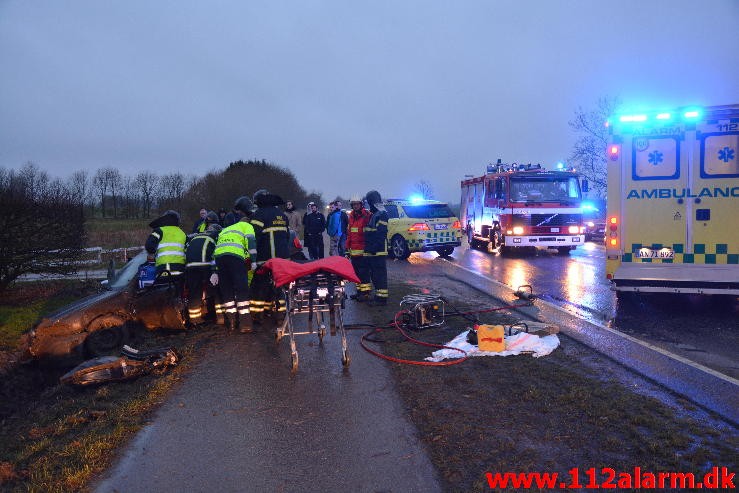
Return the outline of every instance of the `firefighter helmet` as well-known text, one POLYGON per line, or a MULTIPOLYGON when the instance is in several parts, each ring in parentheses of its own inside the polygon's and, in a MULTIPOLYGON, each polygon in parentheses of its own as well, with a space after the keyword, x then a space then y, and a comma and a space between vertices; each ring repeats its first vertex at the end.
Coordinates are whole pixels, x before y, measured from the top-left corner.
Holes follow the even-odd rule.
POLYGON ((219 221, 219 216, 213 211, 209 211, 207 214, 206 219, 206 223, 209 224, 218 223, 219 221))
POLYGON ((363 203, 363 201, 359 194, 353 194, 350 199, 350 205, 353 203, 363 203))
POLYGON ((168 210, 157 218, 152 221, 149 225, 149 227, 154 228, 165 226, 180 226, 180 216, 178 212, 173 210, 168 210))
POLYGON ((257 205, 257 206, 262 205, 262 203, 266 197, 269 193, 268 190, 264 189, 259 189, 253 194, 252 199, 253 203, 257 205))
POLYGON ((384 209, 381 196, 379 192, 375 190, 373 190, 366 193, 365 200, 368 204, 371 210, 379 210, 383 211, 384 209))
POLYGON ((233 209, 243 212, 246 215, 251 215, 252 211, 253 205, 252 201, 246 196, 241 196, 235 201, 233 209))

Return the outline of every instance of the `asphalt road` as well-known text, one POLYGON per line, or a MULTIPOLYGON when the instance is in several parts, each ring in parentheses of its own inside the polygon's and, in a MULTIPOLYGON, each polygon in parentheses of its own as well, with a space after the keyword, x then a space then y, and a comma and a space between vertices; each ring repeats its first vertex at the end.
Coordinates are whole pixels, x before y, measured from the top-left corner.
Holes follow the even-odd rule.
MULTIPOLYGON (((463 247, 457 249, 449 261, 462 268, 514 288, 528 284, 540 298, 558 306, 577 317, 614 329, 711 368, 733 378, 739 378, 739 360, 736 349, 739 345, 739 297, 690 295, 630 294, 619 300, 611 289, 605 273, 605 251, 603 245, 587 242, 569 255, 558 255, 552 251, 539 250, 536 255, 504 256, 463 247)), ((436 262, 437 258, 435 252, 413 255, 409 261, 416 263, 436 262)))
MULTIPOLYGON (((209 347, 197 365, 125 451, 121 459, 93 489, 100 492, 186 491, 190 492, 231 491, 325 492, 331 491, 386 492, 440 492, 435 472, 398 397, 388 368, 384 362, 361 349, 358 342, 362 331, 348 331, 351 362, 348 371, 342 368, 339 336, 326 336, 323 346, 318 345, 316 336, 305 335, 296 338, 300 362, 296 376, 289 375, 289 352, 286 339, 276 348, 270 333, 224 335, 209 347)), ((366 321, 372 308, 348 302, 345 316, 348 322, 366 321)))
MULTIPOLYGON (((332 491, 387 492, 441 491, 437 475, 396 391, 388 364, 361 349, 358 342, 363 331, 350 331, 348 337, 352 365, 342 369, 339 338, 328 336, 320 346, 315 336, 298 336, 297 343, 301 363, 296 376, 290 376, 287 340, 275 347, 271 333, 222 335, 204 349, 199 361, 161 407, 152 420, 123 451, 117 463, 92 487, 97 492, 158 491, 239 491, 319 492, 332 491)), ((534 306, 521 313, 560 325, 565 337, 572 337, 646 375, 651 380, 682 392, 706 408, 713 409, 737 423, 738 395, 735 381, 723 380, 652 349, 538 300, 534 306)), ((502 304, 513 299, 509 288, 483 275, 471 276, 448 259, 412 257, 411 261, 389 261, 392 275, 422 292, 427 289, 456 290, 454 297, 484 304, 502 304), (467 290, 456 280, 469 284, 467 290)), ((383 311, 349 302, 345 313, 346 323, 385 323, 393 310, 392 305, 383 311)))

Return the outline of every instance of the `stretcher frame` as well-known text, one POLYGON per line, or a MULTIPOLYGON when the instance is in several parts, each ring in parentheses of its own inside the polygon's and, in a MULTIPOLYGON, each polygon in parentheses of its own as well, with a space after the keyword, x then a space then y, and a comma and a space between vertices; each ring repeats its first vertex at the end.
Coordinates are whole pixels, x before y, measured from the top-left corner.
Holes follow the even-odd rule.
POLYGON ((289 340, 291 363, 291 370, 294 374, 298 370, 299 359, 295 336, 317 333, 321 345, 326 332, 326 314, 328 319, 330 333, 333 337, 338 333, 341 338, 342 365, 347 368, 351 363, 343 320, 343 310, 345 306, 345 280, 338 274, 320 271, 303 276, 289 283, 284 290, 286 305, 286 313, 284 321, 277 326, 275 333, 275 341, 278 345, 283 337, 287 336, 289 340), (296 330, 297 325, 295 317, 307 313, 307 330, 301 331, 296 330), (314 330, 313 314, 315 316, 316 330, 314 330))

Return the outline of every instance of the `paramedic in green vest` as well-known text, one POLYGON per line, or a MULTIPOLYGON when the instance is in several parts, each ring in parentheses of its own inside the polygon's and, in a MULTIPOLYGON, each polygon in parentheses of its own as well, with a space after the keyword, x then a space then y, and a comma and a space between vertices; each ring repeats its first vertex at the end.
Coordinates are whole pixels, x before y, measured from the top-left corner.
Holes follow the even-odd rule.
POLYGON ((154 257, 157 278, 160 282, 179 281, 183 276, 186 261, 185 252, 186 235, 180 227, 180 214, 173 210, 168 210, 161 216, 153 221, 149 225, 153 230, 146 241, 145 248, 149 255, 154 257))
POLYGON ((249 223, 253 205, 251 200, 245 195, 236 200, 234 209, 239 216, 239 221, 222 229, 218 237, 213 255, 216 263, 217 272, 211 276, 211 284, 219 286, 222 300, 222 308, 224 312, 226 325, 230 331, 239 327, 242 333, 252 332, 253 324, 249 308, 249 286, 248 275, 249 271, 256 268, 256 239, 253 226, 249 223))

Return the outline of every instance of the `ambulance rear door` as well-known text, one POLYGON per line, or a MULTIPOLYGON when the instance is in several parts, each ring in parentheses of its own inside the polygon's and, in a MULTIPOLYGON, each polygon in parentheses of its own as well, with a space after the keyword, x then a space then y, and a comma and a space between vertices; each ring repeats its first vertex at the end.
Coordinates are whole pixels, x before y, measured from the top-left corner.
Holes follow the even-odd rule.
MULTIPOLYGON (((689 236, 692 240, 692 255, 685 257, 683 262, 739 266, 739 108, 735 108, 732 114, 713 117, 709 114, 696 128, 693 159, 694 163, 690 199, 693 209, 688 221, 689 236)), ((739 271, 734 271, 735 281, 739 281, 739 271)))
POLYGON ((635 128, 633 133, 623 135, 622 150, 627 166, 622 167, 622 183, 624 187, 621 216, 621 226, 623 255, 622 262, 638 264, 649 263, 673 263, 675 255, 689 248, 687 225, 690 213, 691 203, 679 196, 688 188, 690 153, 686 143, 684 129, 678 125, 673 127, 635 128))

